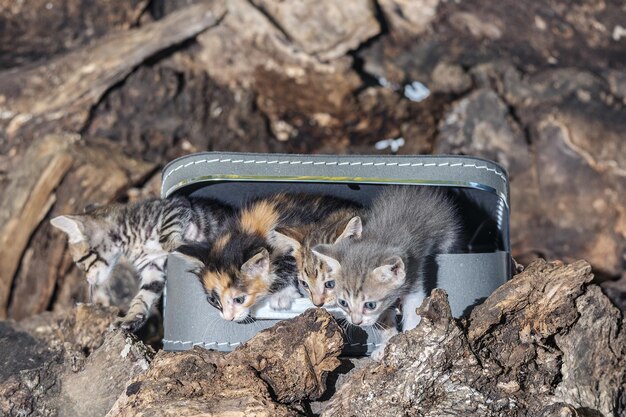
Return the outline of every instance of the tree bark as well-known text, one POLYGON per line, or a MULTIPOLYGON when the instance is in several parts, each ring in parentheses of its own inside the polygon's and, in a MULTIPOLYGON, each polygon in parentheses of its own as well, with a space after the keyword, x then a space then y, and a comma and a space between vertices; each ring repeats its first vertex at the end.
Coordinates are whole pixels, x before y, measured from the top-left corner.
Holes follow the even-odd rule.
POLYGON ((589 264, 582 261, 567 265, 537 261, 516 277, 501 287, 482 304, 475 307, 468 322, 458 324, 452 317, 445 292, 436 289, 418 310, 423 322, 416 329, 394 337, 386 348, 384 359, 352 374, 329 402, 322 415, 396 416, 401 415, 430 416, 467 415, 478 416, 497 416, 624 415, 626 409, 626 329, 620 313, 596 285, 589 285, 593 277, 589 264))

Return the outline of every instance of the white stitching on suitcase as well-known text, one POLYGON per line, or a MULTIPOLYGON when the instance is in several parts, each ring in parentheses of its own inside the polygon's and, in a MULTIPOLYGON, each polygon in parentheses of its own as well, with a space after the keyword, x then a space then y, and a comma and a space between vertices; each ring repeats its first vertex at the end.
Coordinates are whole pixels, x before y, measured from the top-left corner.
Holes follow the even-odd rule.
MULTIPOLYGON (((212 346, 238 346, 243 342, 200 342, 186 341, 174 340, 162 339, 162 343, 178 344, 182 345, 201 346, 205 347, 212 346)), ((372 346, 377 347, 383 344, 370 342, 371 343, 351 343, 347 345, 353 347, 360 346, 358 347, 372 346)))
POLYGON ((204 159, 179 165, 168 172, 163 179, 162 192, 165 181, 174 173, 183 168, 201 163, 239 163, 243 162, 246 164, 250 163, 263 164, 290 164, 295 165, 299 164, 306 165, 337 165, 341 166, 348 165, 353 166, 357 165, 368 166, 385 166, 414 167, 418 166, 431 167, 442 167, 446 166, 453 167, 459 167, 479 169, 483 169, 496 174, 506 183, 507 181, 505 175, 494 168, 491 168, 485 165, 468 164, 458 163, 450 164, 449 162, 441 163, 404 163, 400 164, 396 162, 390 163, 381 162, 377 163, 360 161, 352 162, 320 161, 316 162, 310 161, 291 161, 285 160, 281 161, 275 160, 271 161, 261 160, 234 160, 227 158, 225 159, 212 159, 210 160, 204 159))

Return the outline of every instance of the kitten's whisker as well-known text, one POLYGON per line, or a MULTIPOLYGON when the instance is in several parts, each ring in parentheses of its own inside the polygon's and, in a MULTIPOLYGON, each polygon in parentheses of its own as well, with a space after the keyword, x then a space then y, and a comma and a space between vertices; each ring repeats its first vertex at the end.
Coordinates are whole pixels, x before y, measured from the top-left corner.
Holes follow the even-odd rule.
POLYGON ((382 334, 379 329, 378 329, 374 326, 372 326, 372 331, 373 329, 374 336, 376 340, 380 340, 382 334))
POLYGON ((204 331, 203 332, 200 340, 204 342, 205 338, 207 332, 211 326, 211 325, 214 321, 213 317, 212 319, 207 321, 207 324, 204 331))

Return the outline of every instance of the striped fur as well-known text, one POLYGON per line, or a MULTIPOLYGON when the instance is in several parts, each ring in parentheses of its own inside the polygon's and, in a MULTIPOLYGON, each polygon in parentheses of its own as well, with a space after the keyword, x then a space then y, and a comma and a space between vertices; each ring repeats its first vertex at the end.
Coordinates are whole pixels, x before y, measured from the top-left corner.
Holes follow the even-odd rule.
POLYGON ((228 227, 228 231, 218 238, 212 249, 199 256, 198 245, 184 246, 178 250, 184 254, 198 258, 204 266, 198 273, 201 282, 207 295, 207 301, 220 310, 223 319, 238 321, 244 320, 249 316, 250 308, 259 301, 269 297, 271 307, 275 309, 288 309, 295 298, 301 297, 298 285, 299 272, 296 257, 302 259, 299 242, 326 220, 333 217, 336 212, 354 205, 341 199, 317 195, 280 193, 273 196, 254 200, 244 205, 235 220, 228 227), (257 258, 258 263, 249 264, 264 251, 268 255, 257 258), (292 237, 279 233, 278 230, 290 233, 292 237))
POLYGON ((300 228, 279 228, 278 231, 288 237, 293 239, 294 255, 298 272, 298 281, 302 292, 308 295, 314 305, 320 307, 324 305, 331 306, 335 300, 334 288, 336 283, 326 264, 313 254, 312 248, 319 244, 330 244, 335 243, 351 218, 363 214, 359 206, 347 204, 333 212, 323 221, 300 228))
POLYGON ((132 301, 127 314, 120 322, 120 326, 134 331, 141 327, 147 318, 151 308, 161 295, 165 284, 166 257, 185 241, 212 242, 222 231, 227 219, 233 214, 231 209, 213 200, 176 197, 170 199, 155 199, 126 204, 114 204, 93 209, 84 214, 78 215, 59 216, 51 220, 51 224, 68 234, 70 252, 77 266, 85 272, 88 282, 93 286, 101 286, 108 280, 115 266, 121 258, 127 259, 136 269, 140 278, 139 291, 132 301))

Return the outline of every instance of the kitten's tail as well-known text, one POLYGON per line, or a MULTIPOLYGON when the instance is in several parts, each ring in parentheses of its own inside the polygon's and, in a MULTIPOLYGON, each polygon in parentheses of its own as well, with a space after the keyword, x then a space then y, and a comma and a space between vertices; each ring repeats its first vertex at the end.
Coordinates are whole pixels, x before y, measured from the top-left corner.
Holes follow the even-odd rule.
POLYGON ((244 208, 241 213, 240 218, 242 229, 246 232, 263 236, 268 236, 271 231, 275 229, 279 219, 279 214, 274 204, 267 201, 259 201, 253 203, 249 206, 244 208))

